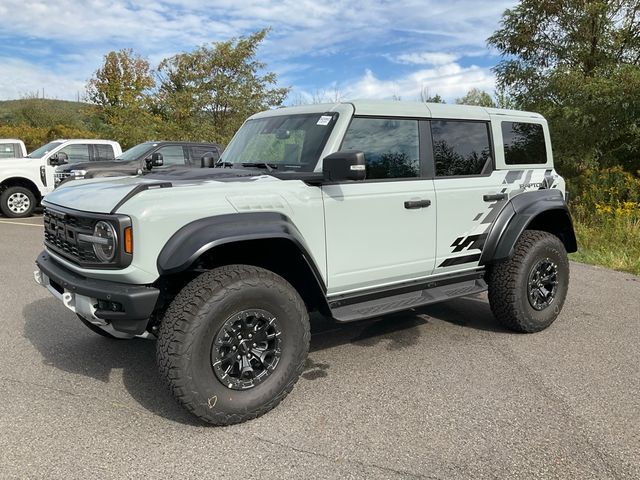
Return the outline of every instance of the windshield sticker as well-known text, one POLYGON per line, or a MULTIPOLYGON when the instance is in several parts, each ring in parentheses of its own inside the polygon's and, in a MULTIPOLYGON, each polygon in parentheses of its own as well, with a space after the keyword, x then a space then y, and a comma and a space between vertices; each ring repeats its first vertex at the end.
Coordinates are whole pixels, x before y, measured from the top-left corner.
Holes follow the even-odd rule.
POLYGON ((332 119, 332 116, 330 116, 324 115, 320 117, 316 125, 322 125, 324 126, 329 124, 332 119))

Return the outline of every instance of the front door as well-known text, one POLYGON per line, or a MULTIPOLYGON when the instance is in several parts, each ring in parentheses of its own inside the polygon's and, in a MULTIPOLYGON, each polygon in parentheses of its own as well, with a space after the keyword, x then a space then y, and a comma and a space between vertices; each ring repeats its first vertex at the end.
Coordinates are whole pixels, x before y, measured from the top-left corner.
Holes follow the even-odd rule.
POLYGON ((352 121, 343 141, 342 150, 360 150, 365 152, 367 180, 359 182, 348 182, 322 187, 325 212, 328 284, 328 295, 376 287, 383 287, 425 277, 431 274, 434 267, 436 210, 433 180, 424 178, 422 169, 419 124, 417 120, 388 118, 356 117, 352 121))

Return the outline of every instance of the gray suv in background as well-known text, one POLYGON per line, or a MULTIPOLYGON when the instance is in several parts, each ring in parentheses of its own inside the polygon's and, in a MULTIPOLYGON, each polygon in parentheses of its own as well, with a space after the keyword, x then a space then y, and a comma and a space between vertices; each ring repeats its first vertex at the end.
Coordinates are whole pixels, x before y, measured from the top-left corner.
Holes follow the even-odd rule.
POLYGON ((151 141, 139 144, 127 150, 116 158, 110 161, 96 161, 63 165, 59 166, 55 172, 55 182, 56 186, 70 179, 77 179, 134 175, 142 174, 149 171, 153 168, 162 168, 182 166, 187 167, 202 167, 203 157, 210 162, 216 162, 220 157, 223 147, 214 143, 167 141, 151 141))

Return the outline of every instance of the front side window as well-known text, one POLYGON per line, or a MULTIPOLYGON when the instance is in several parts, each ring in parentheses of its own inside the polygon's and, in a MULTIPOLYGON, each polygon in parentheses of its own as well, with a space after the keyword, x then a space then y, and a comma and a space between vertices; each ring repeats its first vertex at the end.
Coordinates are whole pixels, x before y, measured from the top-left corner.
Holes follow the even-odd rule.
POLYGON ((441 120, 431 121, 436 176, 455 176, 478 175, 482 174, 486 167, 491 164, 491 151, 488 124, 483 122, 476 122, 441 120))
POLYGON ((547 163, 546 148, 542 124, 538 124, 519 122, 502 122, 501 126, 504 146, 505 161, 507 165, 540 164, 547 163))
POLYGON ((222 162, 252 167, 258 164, 268 164, 275 167, 279 170, 311 171, 315 168, 320 155, 338 117, 337 112, 327 113, 304 114, 294 115, 278 115, 250 120, 243 125, 224 152, 221 158, 222 162))
POLYGON ((89 144, 73 144, 62 148, 59 152, 67 154, 68 159, 68 163, 75 163, 88 162, 90 161, 89 148, 89 144))
POLYGON ((420 173, 418 120, 363 118, 354 118, 347 131, 341 149, 346 150, 359 150, 365 152, 366 170, 366 179, 419 177, 420 173))
POLYGON ((186 161, 183 147, 179 145, 170 145, 159 148, 157 152, 163 156, 163 166, 176 165, 185 165, 186 161))
POLYGON ((202 158, 207 154, 212 154, 214 161, 218 161, 219 157, 218 149, 214 146, 193 146, 191 150, 192 155, 191 156, 191 162, 195 164, 199 165, 202 158))

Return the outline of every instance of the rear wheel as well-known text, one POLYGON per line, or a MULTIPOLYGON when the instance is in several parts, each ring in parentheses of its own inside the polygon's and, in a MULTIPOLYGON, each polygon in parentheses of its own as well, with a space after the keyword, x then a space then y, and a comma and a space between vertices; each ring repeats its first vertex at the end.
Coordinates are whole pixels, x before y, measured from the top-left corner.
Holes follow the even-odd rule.
POLYGON ((491 266, 489 277, 489 299, 492 311, 499 322, 508 328, 519 332, 528 333, 540 331, 548 327, 559 315, 567 295, 569 280, 569 265, 567 253, 559 238, 547 232, 532 230, 527 230, 521 235, 514 248, 514 255, 509 259, 491 266))
POLYGON ((19 218, 31 216, 36 205, 37 201, 33 192, 27 188, 20 186, 13 186, 5 189, 0 196, 0 209, 5 216, 12 218, 19 218))
POLYGON ((157 357, 160 372, 179 402, 202 420, 217 425, 239 423, 263 414, 275 407, 292 389, 303 369, 309 346, 310 332, 308 314, 304 303, 294 288, 281 277, 265 269, 244 265, 232 265, 205 272, 193 280, 177 295, 165 313, 158 332, 157 357))

